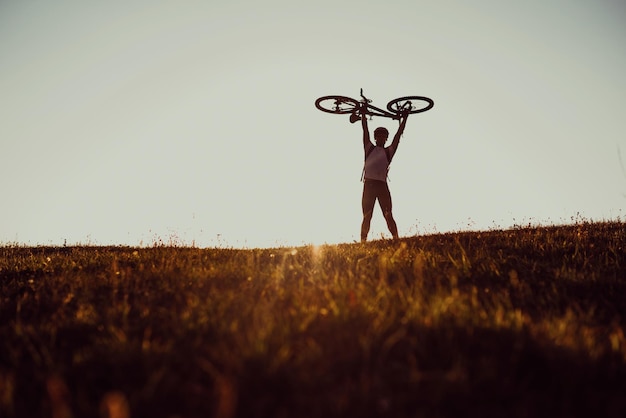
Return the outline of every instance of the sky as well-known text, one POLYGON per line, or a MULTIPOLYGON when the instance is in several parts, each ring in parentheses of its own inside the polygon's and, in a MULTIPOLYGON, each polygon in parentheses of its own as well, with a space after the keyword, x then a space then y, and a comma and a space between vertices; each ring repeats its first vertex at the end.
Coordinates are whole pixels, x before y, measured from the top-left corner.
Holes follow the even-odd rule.
MULTIPOLYGON (((352 242, 360 237, 363 151, 360 124, 350 124, 347 116, 322 113, 313 106, 317 97, 336 94, 358 98, 361 87, 379 108, 395 97, 415 95, 433 98, 433 109, 410 117, 388 177, 400 236, 467 230, 497 229, 529 224, 540 225, 623 219, 626 215, 626 3, 620 0, 432 1, 413 0, 361 1, 236 0, 228 1, 32 1, 0 0, 0 245, 117 245, 150 246, 158 243, 210 247, 250 248, 352 242)), ((378 206, 373 217, 370 239, 390 237, 378 206)), ((369 121, 370 129, 383 125, 395 133, 397 121, 375 118, 369 121)))

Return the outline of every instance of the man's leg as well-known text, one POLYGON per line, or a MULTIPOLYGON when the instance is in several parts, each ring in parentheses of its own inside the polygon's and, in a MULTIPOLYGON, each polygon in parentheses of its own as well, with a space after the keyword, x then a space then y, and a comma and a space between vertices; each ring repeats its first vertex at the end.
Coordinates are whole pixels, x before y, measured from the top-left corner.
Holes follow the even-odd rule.
POLYGON ((376 198, 375 188, 373 187, 373 183, 366 181, 363 188, 362 203, 363 218, 361 228, 361 240, 362 242, 366 241, 369 230, 375 204, 376 198))
POLYGON ((398 238, 397 226, 392 214, 392 202, 390 192, 387 184, 385 182, 384 190, 380 194, 379 199, 379 203, 385 219, 387 223, 388 228, 394 239, 398 238))

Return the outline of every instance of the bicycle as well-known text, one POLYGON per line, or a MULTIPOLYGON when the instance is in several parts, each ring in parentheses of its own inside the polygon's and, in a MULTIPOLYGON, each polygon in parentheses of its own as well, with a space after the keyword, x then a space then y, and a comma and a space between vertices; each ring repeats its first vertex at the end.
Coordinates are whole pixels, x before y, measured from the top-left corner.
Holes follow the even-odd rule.
POLYGON ((404 115, 424 112, 430 109, 434 106, 434 101, 428 97, 420 96, 407 96, 394 99, 387 103, 387 110, 384 110, 371 104, 372 100, 365 98, 362 87, 360 91, 361 101, 349 97, 336 95, 322 96, 315 101, 315 107, 324 112, 335 114, 350 114, 350 122, 353 123, 360 120, 360 115, 364 112, 371 117, 376 116, 394 119, 398 119, 404 115), (414 106, 414 102, 423 102, 418 106, 414 106))

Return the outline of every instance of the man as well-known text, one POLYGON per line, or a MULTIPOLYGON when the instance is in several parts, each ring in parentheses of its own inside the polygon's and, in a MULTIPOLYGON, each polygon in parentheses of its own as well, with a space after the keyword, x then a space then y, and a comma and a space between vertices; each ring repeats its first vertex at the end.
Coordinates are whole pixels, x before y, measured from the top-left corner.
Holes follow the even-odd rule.
POLYGON ((388 130, 382 126, 374 130, 375 145, 371 143, 366 112, 361 111, 361 119, 363 134, 363 142, 365 157, 363 176, 364 185, 362 199, 363 218, 361 228, 361 242, 366 242, 375 204, 377 199, 389 229, 394 239, 398 238, 397 226, 392 214, 392 202, 387 180, 389 165, 397 149, 407 121, 408 113, 403 114, 400 118, 400 125, 389 147, 385 147, 389 134, 388 130))

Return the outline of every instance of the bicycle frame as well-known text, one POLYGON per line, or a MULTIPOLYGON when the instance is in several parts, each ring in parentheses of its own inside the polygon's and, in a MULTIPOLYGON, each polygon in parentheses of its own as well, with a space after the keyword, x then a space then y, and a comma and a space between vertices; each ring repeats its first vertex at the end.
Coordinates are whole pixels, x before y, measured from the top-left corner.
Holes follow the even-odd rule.
POLYGON ((370 116, 370 118, 374 116, 385 117, 393 119, 399 119, 402 115, 397 113, 392 113, 388 111, 379 108, 371 104, 372 100, 365 97, 363 93, 363 89, 361 87, 360 92, 361 100, 358 102, 362 105, 355 113, 359 115, 363 112, 363 109, 365 109, 366 114, 370 116))

